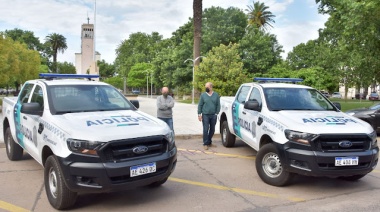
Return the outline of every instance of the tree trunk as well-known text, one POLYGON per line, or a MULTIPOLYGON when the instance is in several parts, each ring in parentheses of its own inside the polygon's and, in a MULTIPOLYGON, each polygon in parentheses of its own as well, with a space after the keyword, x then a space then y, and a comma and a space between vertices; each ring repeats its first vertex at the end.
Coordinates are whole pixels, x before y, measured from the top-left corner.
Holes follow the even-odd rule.
MULTIPOLYGON (((195 59, 200 56, 201 42, 201 37, 202 17, 202 0, 193 0, 193 16, 194 38, 193 55, 193 59, 195 59)), ((199 59, 193 63, 195 64, 193 65, 198 66, 200 62, 200 60, 199 59)))

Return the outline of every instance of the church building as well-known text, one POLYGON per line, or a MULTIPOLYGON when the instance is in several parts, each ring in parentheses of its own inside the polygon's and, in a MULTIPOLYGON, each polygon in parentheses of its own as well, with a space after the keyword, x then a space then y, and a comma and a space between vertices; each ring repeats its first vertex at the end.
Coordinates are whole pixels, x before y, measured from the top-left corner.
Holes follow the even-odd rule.
POLYGON ((88 19, 87 18, 88 22, 87 24, 82 24, 81 31, 81 53, 75 53, 75 61, 76 73, 79 74, 99 74, 99 69, 97 66, 96 61, 99 61, 101 56, 100 53, 95 51, 95 37, 94 24, 89 24, 89 17, 88 19))

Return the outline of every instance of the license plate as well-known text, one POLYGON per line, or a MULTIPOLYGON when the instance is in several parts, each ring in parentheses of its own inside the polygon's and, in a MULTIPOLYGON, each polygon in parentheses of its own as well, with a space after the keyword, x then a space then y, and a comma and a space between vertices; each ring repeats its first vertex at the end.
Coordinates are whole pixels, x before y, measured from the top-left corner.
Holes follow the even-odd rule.
POLYGON ((354 166, 358 165, 359 160, 358 157, 336 157, 335 160, 335 166, 354 166))
POLYGON ((151 163, 142 165, 134 166, 130 167, 130 177, 134 177, 147 174, 156 172, 156 163, 154 162, 151 163))

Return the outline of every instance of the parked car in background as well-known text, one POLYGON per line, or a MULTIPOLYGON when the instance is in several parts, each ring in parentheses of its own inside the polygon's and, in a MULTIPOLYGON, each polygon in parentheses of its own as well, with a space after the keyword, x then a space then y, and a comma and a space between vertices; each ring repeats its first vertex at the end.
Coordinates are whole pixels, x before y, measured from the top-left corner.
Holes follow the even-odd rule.
POLYGON ((342 95, 338 92, 334 92, 331 96, 331 98, 337 98, 341 99, 342 97, 342 95))
POLYGON ((355 99, 366 99, 366 94, 364 93, 357 93, 359 94, 355 94, 355 99))
POLYGON ((370 95, 369 93, 368 100, 373 100, 371 101, 378 100, 379 100, 379 94, 375 93, 377 92, 372 92, 370 95))
POLYGON ((322 90, 320 91, 325 97, 330 98, 330 94, 327 92, 322 90))
POLYGON ((132 93, 135 94, 140 94, 140 90, 132 90, 132 93))
POLYGON ((378 103, 368 108, 360 108, 347 111, 345 112, 348 114, 358 118, 370 124, 377 133, 378 134, 380 134, 380 103, 378 103))

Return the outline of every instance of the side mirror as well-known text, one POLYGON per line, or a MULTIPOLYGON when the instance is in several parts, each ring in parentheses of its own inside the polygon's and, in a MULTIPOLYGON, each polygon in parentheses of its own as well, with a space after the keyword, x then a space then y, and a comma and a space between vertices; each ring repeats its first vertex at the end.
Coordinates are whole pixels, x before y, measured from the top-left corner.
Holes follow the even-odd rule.
POLYGON ((261 111, 261 109, 258 101, 256 100, 250 100, 244 103, 244 108, 249 110, 260 111, 261 111))
POLYGON ((340 110, 341 110, 341 104, 338 102, 333 102, 334 105, 340 110))
POLYGON ((131 103, 137 108, 139 108, 139 101, 137 100, 130 100, 131 103))
POLYGON ((23 103, 21 107, 21 113, 25 113, 26 114, 42 116, 43 112, 43 110, 39 103, 35 102, 30 102, 32 103, 23 103))

